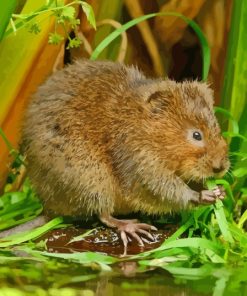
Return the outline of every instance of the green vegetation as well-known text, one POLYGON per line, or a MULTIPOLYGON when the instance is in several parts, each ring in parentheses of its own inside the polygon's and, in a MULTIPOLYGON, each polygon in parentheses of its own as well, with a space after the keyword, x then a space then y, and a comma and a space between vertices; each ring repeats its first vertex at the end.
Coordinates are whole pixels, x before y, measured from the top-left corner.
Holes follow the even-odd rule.
MULTIPOLYGON (((80 5, 88 20, 91 25, 96 29, 96 25, 93 11, 91 6, 84 1, 76 0, 72 1, 65 5, 61 2, 52 0, 48 0, 47 4, 34 11, 30 13, 24 14, 11 14, 9 15, 11 27, 5 33, 5 37, 14 32, 15 32, 24 26, 28 27, 30 33, 38 34, 41 30, 40 22, 35 19, 38 16, 44 15, 48 18, 54 15, 55 19, 55 31, 52 33, 50 33, 48 42, 55 45, 61 42, 65 38, 57 32, 57 27, 60 26, 62 27, 69 41, 68 48, 77 47, 81 45, 81 40, 77 37, 71 38, 68 31, 66 27, 69 24, 73 30, 80 24, 80 20, 76 16, 76 8, 72 5, 80 5), (13 21, 15 18, 16 22, 13 21)), ((6 5, 6 9, 10 6, 10 4, 6 5)), ((11 8, 13 7, 13 3, 11 8)))
MULTIPOLYGON (((229 141, 232 166, 231 170, 224 179, 208 181, 208 186, 212 187, 215 183, 224 185, 227 195, 223 202, 218 200, 215 205, 203 206, 181 214, 181 224, 177 231, 156 249, 124 258, 119 258, 94 252, 62 253, 47 252, 46 241, 35 242, 41 235, 54 228, 67 227, 61 217, 56 218, 44 225, 34 230, 0 239, 0 271, 2 280, 6 287, 2 293, 18 295, 33 295, 35 285, 48 287, 47 292, 39 287, 40 295, 57 295, 59 288, 59 295, 92 295, 90 288, 85 290, 89 294, 76 294, 78 290, 64 287, 93 280, 102 272, 105 277, 119 275, 118 264, 124 264, 128 262, 136 262, 135 273, 141 274, 153 268, 159 268, 167 271, 175 277, 174 283, 183 285, 187 280, 194 287, 194 281, 199 282, 195 290, 201 292, 207 292, 213 295, 238 295, 239 290, 247 291, 247 238, 246 231, 247 209, 246 205, 247 197, 247 113, 246 40, 242 33, 246 32, 247 14, 247 3, 243 0, 235 4, 229 44, 235 44, 229 47, 223 92, 222 106, 215 109, 220 118, 223 129, 223 134, 229 141), (8 288, 9 282, 13 282, 22 288, 25 292, 8 288), (244 63, 243 71, 239 71, 240 63, 244 63), (203 279, 207 279, 207 287, 205 291, 203 279), (236 35, 239 35, 238 42, 232 42, 236 35)), ((27 178, 19 191, 13 191, 13 187, 21 172, 24 162, 23 157, 14 149, 0 128, 0 134, 8 147, 14 160, 3 194, 0 200, 0 231, 30 220, 42 213, 42 207, 27 178)), ((41 29, 35 20, 37 15, 48 12, 55 16, 57 24, 61 24, 68 36, 66 27, 69 23, 72 27, 79 24, 75 16, 76 11, 72 4, 80 4, 90 23, 95 26, 94 16, 91 7, 83 1, 73 1, 66 5, 57 6, 57 1, 51 1, 29 15, 13 14, 15 0, 11 5, 4 7, 9 18, 13 17, 16 21, 11 21, 11 26, 6 31, 6 21, 0 25, 0 36, 6 37, 28 23, 32 32, 37 34, 41 29)), ((158 15, 178 16, 188 23, 196 33, 200 41, 203 57, 203 79, 207 79, 210 63, 210 57, 209 48, 205 37, 196 23, 178 13, 169 12, 148 14, 132 20, 110 34, 97 46, 91 55, 91 59, 96 59, 103 50, 124 31, 142 21, 158 15)), ((56 31, 50 35, 49 41, 54 44, 65 38, 56 31)), ((69 39, 69 48, 80 45, 78 38, 69 39)), ((166 277, 158 274, 157 281, 166 281, 166 277)), ((122 288, 128 290, 128 284, 123 281, 122 288)), ((151 284, 151 280, 141 282, 151 284)))

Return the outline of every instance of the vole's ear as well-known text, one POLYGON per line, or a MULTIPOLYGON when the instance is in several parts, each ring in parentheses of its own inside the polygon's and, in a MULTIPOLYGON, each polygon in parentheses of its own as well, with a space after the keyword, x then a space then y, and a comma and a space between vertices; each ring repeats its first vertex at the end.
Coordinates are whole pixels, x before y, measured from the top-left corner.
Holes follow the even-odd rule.
POLYGON ((212 110, 214 103, 214 95, 213 91, 210 87, 206 82, 200 82, 200 86, 198 88, 200 92, 202 95, 204 101, 212 110))
POLYGON ((169 104, 171 100, 171 94, 169 90, 170 89, 165 89, 163 85, 156 82, 157 83, 152 83, 140 86, 139 89, 142 98, 153 113, 158 113, 166 108, 169 104))
POLYGON ((151 107, 151 111, 154 113, 158 113, 163 110, 165 110, 168 106, 170 102, 171 97, 170 99, 168 92, 162 91, 157 91, 150 94, 146 101, 149 105, 151 107))
POLYGON ((204 99, 207 104, 212 108, 213 108, 214 104, 214 93, 212 89, 213 88, 211 88, 205 83, 204 82, 205 87, 204 85, 205 89, 204 90, 204 99))

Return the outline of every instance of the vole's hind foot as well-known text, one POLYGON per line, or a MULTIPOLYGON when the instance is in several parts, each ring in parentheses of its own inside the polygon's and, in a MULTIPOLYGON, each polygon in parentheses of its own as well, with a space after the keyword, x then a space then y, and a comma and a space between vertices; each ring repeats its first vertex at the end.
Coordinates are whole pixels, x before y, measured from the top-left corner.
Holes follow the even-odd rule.
POLYGON ((223 186, 217 186, 212 190, 202 190, 200 194, 200 202, 206 204, 210 204, 215 203, 217 198, 223 200, 226 194, 225 190, 223 186))
POLYGON ((152 241, 154 241, 154 237, 152 235, 149 231, 150 230, 157 231, 157 228, 151 225, 143 223, 138 223, 138 221, 136 220, 119 220, 110 216, 111 215, 103 215, 99 218, 103 223, 110 227, 115 228, 120 232, 121 239, 123 243, 124 247, 124 251, 123 256, 127 255, 127 250, 128 242, 133 239, 137 241, 139 246, 143 247, 144 245, 142 238, 143 235, 150 239, 152 241))
POLYGON ((143 247, 144 245, 143 241, 140 235, 143 235, 147 237, 152 241, 154 241, 154 238, 150 232, 147 231, 150 230, 157 230, 155 227, 144 223, 129 223, 123 220, 119 220, 120 223, 119 224, 117 228, 120 233, 122 241, 123 241, 124 247, 127 247, 127 245, 130 237, 131 240, 133 238, 138 242, 139 246, 143 247))

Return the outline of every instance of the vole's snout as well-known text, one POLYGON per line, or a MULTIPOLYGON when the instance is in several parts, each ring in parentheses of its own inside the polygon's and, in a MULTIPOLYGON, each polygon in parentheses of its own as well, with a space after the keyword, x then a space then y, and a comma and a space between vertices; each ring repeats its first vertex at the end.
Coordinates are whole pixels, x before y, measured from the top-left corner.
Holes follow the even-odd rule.
POLYGON ((228 171, 230 167, 230 163, 228 155, 228 146, 225 140, 221 137, 220 137, 216 143, 216 144, 213 148, 213 144, 210 148, 210 153, 212 153, 210 157, 211 159, 211 166, 210 171, 211 169, 211 174, 215 176, 216 178, 220 178, 224 176, 228 171))
POLYGON ((214 175, 217 177, 223 177, 229 169, 230 165, 229 162, 228 157, 227 157, 223 158, 223 159, 216 163, 214 162, 212 166, 212 170, 214 175))
POLYGON ((213 167, 213 173, 215 174, 219 174, 224 172, 225 171, 225 167, 222 165, 218 167, 217 165, 217 167, 213 167))

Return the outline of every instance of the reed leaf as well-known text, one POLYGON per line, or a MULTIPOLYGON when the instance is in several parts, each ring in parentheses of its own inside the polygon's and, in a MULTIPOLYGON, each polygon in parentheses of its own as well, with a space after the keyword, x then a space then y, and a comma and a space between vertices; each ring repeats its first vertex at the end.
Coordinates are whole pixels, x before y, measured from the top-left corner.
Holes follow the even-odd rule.
POLYGON ((115 30, 108 36, 96 47, 91 56, 91 60, 96 60, 104 49, 113 41, 118 37, 122 34, 121 33, 138 24, 141 22, 154 17, 159 16, 176 16, 181 18, 190 25, 197 35, 198 39, 199 38, 202 50, 203 67, 202 74, 202 80, 206 80, 207 78, 210 66, 210 51, 207 40, 206 39, 203 33, 198 25, 192 20, 188 18, 181 14, 174 12, 168 12, 164 13, 153 13, 141 16, 126 23, 120 28, 115 30))

